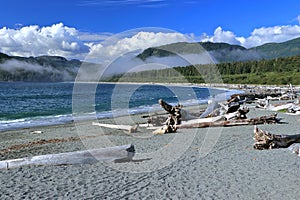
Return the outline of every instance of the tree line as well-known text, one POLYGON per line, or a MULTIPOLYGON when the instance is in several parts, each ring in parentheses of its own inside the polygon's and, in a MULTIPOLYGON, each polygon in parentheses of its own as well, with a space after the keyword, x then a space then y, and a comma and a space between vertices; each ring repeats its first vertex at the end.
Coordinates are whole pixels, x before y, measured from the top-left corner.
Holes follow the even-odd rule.
POLYGON ((177 67, 157 70, 153 70, 115 75, 105 80, 106 81, 121 81, 144 82, 172 82, 203 83, 220 83, 220 82, 232 84, 259 84, 284 85, 289 84, 300 85, 300 54, 299 56, 295 56, 266 60, 235 62, 221 63, 214 65, 210 64, 202 65, 193 65, 182 67, 177 67))

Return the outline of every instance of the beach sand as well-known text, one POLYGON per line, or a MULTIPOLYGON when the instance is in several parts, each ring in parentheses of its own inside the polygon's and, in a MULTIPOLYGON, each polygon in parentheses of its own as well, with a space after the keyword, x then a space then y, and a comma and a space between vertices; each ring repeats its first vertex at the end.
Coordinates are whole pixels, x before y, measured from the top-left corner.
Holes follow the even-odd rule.
MULTIPOLYGON (((0 170, 0 199, 298 199, 300 195, 299 184, 300 164, 300 158, 286 149, 265 150, 261 151, 253 149, 253 126, 242 126, 218 128, 188 129, 180 129, 176 134, 152 135, 150 130, 142 129, 138 132, 130 135, 121 130, 115 130, 93 126, 91 121, 61 125, 2 132, 0 144, 1 160, 46 154, 83 150, 104 145, 111 145, 134 144, 137 152, 133 162, 116 162, 75 165, 51 166, 27 166, 5 170, 0 170), (43 133, 31 133, 37 130, 43 133)), ((278 115, 285 124, 259 125, 259 128, 275 134, 299 134, 299 116, 293 116, 280 113, 278 115)), ((273 113, 251 107, 248 117, 256 117, 273 113)), ((140 115, 131 116, 132 121, 144 122, 140 115)), ((128 118, 122 117, 116 121, 127 124, 128 118)), ((114 119, 98 120, 103 123, 111 123, 114 119)))

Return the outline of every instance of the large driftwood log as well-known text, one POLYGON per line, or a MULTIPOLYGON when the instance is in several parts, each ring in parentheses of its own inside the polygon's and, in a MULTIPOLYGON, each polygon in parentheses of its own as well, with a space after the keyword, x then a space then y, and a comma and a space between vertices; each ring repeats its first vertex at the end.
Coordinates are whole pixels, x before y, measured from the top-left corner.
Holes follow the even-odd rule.
POLYGON ((256 126, 254 128, 254 138, 255 142, 253 145, 254 148, 260 150, 266 149, 281 148, 286 148, 293 144, 294 143, 300 143, 300 134, 294 135, 277 135, 269 133, 260 129, 256 126))
POLYGON ((161 98, 159 101, 160 106, 166 110, 169 114, 169 118, 171 118, 170 120, 171 122, 169 123, 180 124, 182 119, 180 118, 182 117, 181 112, 182 106, 178 104, 179 105, 173 106, 168 104, 164 101, 161 98))
POLYGON ((99 161, 114 161, 124 159, 132 160, 135 152, 135 149, 133 145, 124 145, 122 146, 118 146, 106 148, 102 148, 82 151, 71 152, 55 154, 51 154, 28 157, 17 159, 8 160, 0 161, 0 169, 5 169, 14 168, 22 166, 28 166, 35 165, 33 166, 44 165, 60 165, 83 164, 91 164, 95 163, 99 161))
POLYGON ((109 124, 99 123, 93 122, 92 125, 103 127, 115 129, 124 130, 128 131, 128 133, 134 133, 138 131, 138 129, 139 125, 137 124, 132 126, 128 125, 123 125, 109 124))
POLYGON ((163 127, 156 130, 152 133, 157 134, 172 133, 176 132, 177 128, 176 125, 182 124, 181 123, 182 118, 181 111, 182 106, 180 105, 173 106, 160 99, 159 102, 160 106, 169 113, 169 116, 165 122, 163 127))
POLYGON ((227 120, 228 121, 221 120, 223 121, 207 122, 202 122, 186 124, 177 125, 176 127, 179 128, 196 128, 215 127, 221 127, 221 126, 225 127, 234 126, 251 125, 264 124, 268 124, 279 123, 280 121, 281 120, 277 118, 277 114, 274 114, 274 115, 258 117, 257 118, 245 119, 227 120))
POLYGON ((173 133, 179 128, 203 128, 208 127, 233 126, 250 125, 263 124, 278 123, 281 121, 277 117, 277 113, 270 116, 264 116, 250 119, 246 119, 246 114, 250 110, 247 108, 239 109, 234 116, 236 116, 236 119, 226 120, 223 115, 221 116, 208 118, 213 120, 209 121, 200 119, 195 119, 187 121, 182 123, 180 118, 181 116, 180 112, 181 110, 181 106, 172 106, 168 104, 162 100, 159 100, 159 104, 170 114, 169 117, 164 126, 152 132, 155 134, 173 133))

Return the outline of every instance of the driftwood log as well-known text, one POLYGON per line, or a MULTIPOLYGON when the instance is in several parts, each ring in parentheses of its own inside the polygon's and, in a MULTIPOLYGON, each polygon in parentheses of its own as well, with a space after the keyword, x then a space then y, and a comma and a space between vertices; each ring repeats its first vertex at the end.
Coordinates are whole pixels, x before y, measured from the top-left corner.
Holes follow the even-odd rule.
MULTIPOLYGON (((213 127, 217 127, 224 126, 222 127, 230 126, 253 125, 262 124, 266 124, 279 123, 281 119, 277 118, 277 113, 269 116, 264 116, 255 118, 247 119, 245 114, 249 112, 248 108, 239 109, 233 116, 237 115, 235 119, 226 120, 226 116, 222 117, 223 116, 218 116, 218 120, 214 120, 210 121, 200 119, 196 120, 195 119, 187 121, 184 123, 182 123, 181 118, 181 105, 174 106, 170 105, 162 100, 160 98, 159 103, 162 108, 166 110, 170 114, 164 126, 152 132, 155 134, 173 133, 179 128, 198 128, 213 127)), ((211 117, 211 119, 215 119, 217 117, 211 117)))
POLYGON ((128 125, 123 125, 109 124, 99 123, 93 122, 92 125, 103 127, 115 129, 124 130, 128 131, 128 133, 134 133, 138 131, 138 129, 139 125, 137 124, 132 126, 128 125))
POLYGON ((181 112, 182 106, 180 105, 173 106, 160 99, 159 102, 160 106, 169 113, 169 116, 165 122, 162 128, 159 128, 152 133, 157 134, 172 133, 176 132, 177 128, 176 126, 180 124, 181 124, 182 117, 181 112))
POLYGON ((277 114, 275 112, 275 114, 268 116, 264 116, 255 118, 245 119, 237 119, 229 120, 223 121, 225 120, 213 122, 202 122, 190 124, 186 124, 178 125, 177 128, 197 128, 216 127, 223 127, 236 126, 249 125, 268 124, 279 123, 280 121, 281 120, 277 118, 277 114))
POLYGON ((253 145, 254 149, 262 150, 265 149, 283 148, 287 148, 291 145, 295 143, 300 143, 300 134, 294 135, 277 135, 269 133, 260 129, 256 126, 254 128, 254 138, 255 142, 253 145))
POLYGON ((173 106, 168 104, 164 101, 161 98, 159 101, 160 106, 166 110, 169 114, 169 118, 171 118, 170 121, 171 124, 177 124, 175 125, 181 124, 182 117, 181 112, 182 106, 178 104, 179 105, 173 106))
POLYGON ((157 113, 155 113, 151 115, 143 115, 142 118, 147 118, 147 123, 148 127, 151 125, 155 126, 159 126, 164 125, 162 124, 166 121, 167 117, 165 116, 169 113, 161 113, 163 114, 157 113))
POLYGON ((104 148, 95 149, 82 151, 71 152, 55 154, 51 154, 15 159, 0 161, 0 169, 7 169, 19 167, 24 166, 28 166, 51 165, 62 165, 85 164, 93 164, 100 161, 111 161, 126 160, 131 161, 135 153, 135 149, 133 145, 122 145, 124 146, 119 146, 104 148))

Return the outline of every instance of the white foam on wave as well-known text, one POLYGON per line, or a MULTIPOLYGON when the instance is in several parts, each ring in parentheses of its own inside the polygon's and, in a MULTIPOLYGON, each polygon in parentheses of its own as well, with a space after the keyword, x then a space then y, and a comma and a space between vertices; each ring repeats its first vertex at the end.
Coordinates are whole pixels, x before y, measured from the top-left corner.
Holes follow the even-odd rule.
MULTIPOLYGON (((110 118, 136 114, 148 113, 152 112, 161 111, 160 105, 156 104, 154 105, 146 105, 140 106, 133 108, 124 108, 111 111, 96 112, 92 112, 79 114, 74 114, 57 115, 49 116, 31 117, 19 119, 6 119, 0 120, 0 132, 2 131, 18 129, 34 127, 40 126, 55 125, 64 124, 69 123, 74 121, 74 119, 77 121, 83 121, 97 119, 110 118)), ((242 91, 236 90, 231 90, 223 89, 221 93, 215 95, 214 98, 215 101, 223 101, 229 98, 232 94, 243 93, 242 91)), ((203 98, 201 99, 193 99, 185 100, 179 103, 185 106, 192 106, 202 104, 207 104, 210 98, 203 98)), ((176 104, 179 102, 168 102, 171 104, 176 104)))

